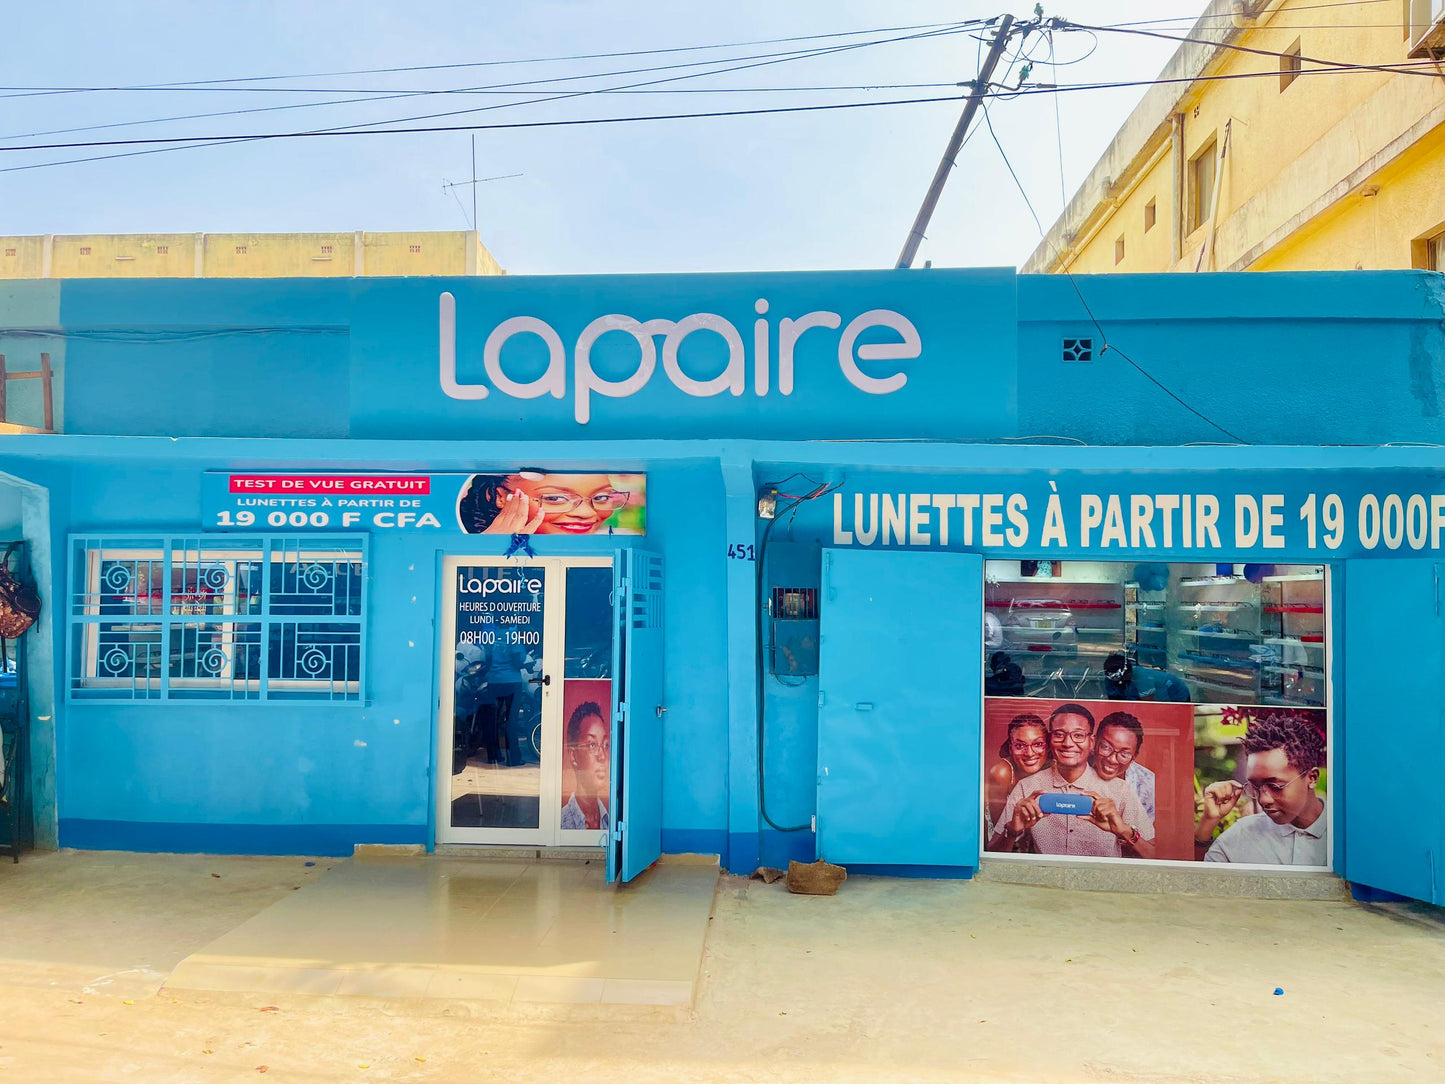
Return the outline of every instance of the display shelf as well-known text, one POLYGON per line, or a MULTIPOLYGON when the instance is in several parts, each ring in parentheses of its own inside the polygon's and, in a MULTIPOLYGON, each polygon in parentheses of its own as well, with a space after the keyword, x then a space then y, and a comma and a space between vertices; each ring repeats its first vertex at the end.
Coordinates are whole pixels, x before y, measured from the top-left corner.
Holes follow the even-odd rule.
POLYGON ((1308 648, 1317 649, 1323 649, 1324 645, 1322 636, 1310 636, 1306 635, 1297 637, 1265 637, 1260 641, 1265 644, 1287 646, 1298 644, 1308 648))
POLYGON ((1237 695, 1252 698, 1258 696, 1258 690, 1252 686, 1227 683, 1201 677, 1195 676, 1191 668, 1185 667, 1185 681, 1189 684, 1226 691, 1237 695))
POLYGON ((1179 602, 1174 604, 1179 610, 1202 612, 1209 611, 1232 612, 1254 608, 1254 604, 1247 601, 1200 601, 1196 602, 1179 602))
POLYGON ((1065 601, 1061 600, 1043 601, 1008 599, 1010 600, 990 601, 986 603, 987 608, 1010 610, 1018 612, 1041 611, 1105 610, 1116 610, 1121 608, 1123 604, 1115 601, 1085 600, 1065 601))
POLYGON ((1299 675, 1312 680, 1324 680, 1324 671, 1321 667, 1301 666, 1290 666, 1270 663, 1262 667, 1263 672, 1272 674, 1287 675, 1299 675))
POLYGON ((1292 698, 1265 694, 1259 699, 1262 704, 1268 706, 1313 708, 1317 709, 1325 706, 1322 700, 1307 698, 1292 698))
POLYGON ((1323 571, 1310 573, 1296 574, 1269 575, 1262 577, 1262 583, 1308 582, 1323 582, 1323 571))
POLYGON ((1176 631, 1183 635, 1187 635, 1254 642, 1258 641, 1258 635, 1252 632, 1227 630, 1221 631, 1183 628, 1176 631))
POLYGON ((1266 605, 1263 609, 1263 613, 1274 614, 1324 614, 1324 607, 1320 605, 1296 604, 1281 604, 1279 605, 1266 605))

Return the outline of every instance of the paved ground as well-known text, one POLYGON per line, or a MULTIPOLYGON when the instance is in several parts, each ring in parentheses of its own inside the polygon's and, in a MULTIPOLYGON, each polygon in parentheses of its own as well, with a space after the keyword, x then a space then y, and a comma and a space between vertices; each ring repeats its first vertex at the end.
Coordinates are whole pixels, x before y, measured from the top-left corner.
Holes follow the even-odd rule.
POLYGON ((1430 908, 1371 909, 1350 904, 1113 895, 999 884, 850 879, 836 899, 793 897, 779 887, 725 877, 719 886, 697 1004, 689 1010, 610 1006, 496 1006, 485 1002, 212 995, 165 990, 160 978, 183 957, 327 869, 297 860, 94 855, 61 852, 0 869, 0 1081, 240 1081, 354 1081, 818 1081, 823 1080, 1205 1082, 1383 1082, 1444 1080, 1445 929, 1430 908))

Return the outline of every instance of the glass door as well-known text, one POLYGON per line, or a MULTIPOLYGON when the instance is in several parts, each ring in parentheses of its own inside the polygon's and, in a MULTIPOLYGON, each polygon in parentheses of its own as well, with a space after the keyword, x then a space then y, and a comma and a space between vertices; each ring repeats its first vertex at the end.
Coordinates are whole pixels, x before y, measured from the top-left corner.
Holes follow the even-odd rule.
POLYGON ((447 557, 443 568, 436 838, 439 843, 484 843, 597 845, 605 841, 610 740, 610 558, 505 560, 482 557, 447 557), (602 643, 592 645, 593 628, 600 620, 602 643), (600 595, 592 579, 609 585, 600 595))
POLYGON ((571 565, 565 569, 566 608, 562 675, 561 748, 559 762, 559 842, 572 846, 605 846, 607 833, 615 826, 610 803, 613 678, 612 570, 610 559, 587 565, 571 565))

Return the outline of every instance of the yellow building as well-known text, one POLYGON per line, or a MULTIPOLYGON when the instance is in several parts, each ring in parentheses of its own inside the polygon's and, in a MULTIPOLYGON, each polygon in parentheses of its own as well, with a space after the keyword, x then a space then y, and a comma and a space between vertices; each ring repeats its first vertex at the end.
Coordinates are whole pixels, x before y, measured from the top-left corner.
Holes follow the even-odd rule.
POLYGON ((329 233, 228 234, 152 234, 0 236, 0 279, 143 278, 201 277, 207 278, 502 275, 506 274, 480 240, 477 231, 378 233, 357 231, 329 233))
POLYGON ((1030 272, 1113 272, 1445 268, 1445 0, 1371 0, 1347 4, 1317 0, 1213 0, 1187 36, 1204 42, 1181 46, 1025 266, 1030 272))

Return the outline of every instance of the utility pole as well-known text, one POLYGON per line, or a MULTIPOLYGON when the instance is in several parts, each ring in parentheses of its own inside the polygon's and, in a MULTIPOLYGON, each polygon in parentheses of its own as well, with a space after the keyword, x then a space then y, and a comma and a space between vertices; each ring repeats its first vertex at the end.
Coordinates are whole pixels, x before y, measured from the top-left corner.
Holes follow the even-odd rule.
POLYGON ((476 165, 475 136, 474 132, 471 136, 471 177, 472 199, 472 230, 477 232, 477 188, 476 165))
POLYGON ((990 80, 1009 38, 1014 20, 1012 16, 1006 14, 1001 17, 996 35, 976 79, 971 85, 972 89, 898 259, 895 269, 906 269, 911 267, 922 242, 945 183, 976 113, 986 95, 990 80))

